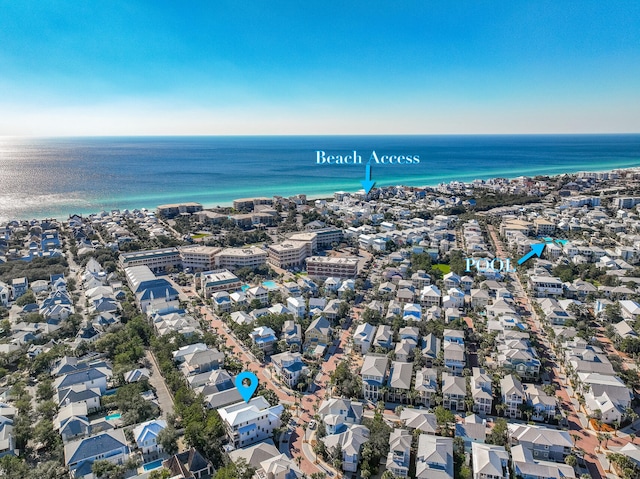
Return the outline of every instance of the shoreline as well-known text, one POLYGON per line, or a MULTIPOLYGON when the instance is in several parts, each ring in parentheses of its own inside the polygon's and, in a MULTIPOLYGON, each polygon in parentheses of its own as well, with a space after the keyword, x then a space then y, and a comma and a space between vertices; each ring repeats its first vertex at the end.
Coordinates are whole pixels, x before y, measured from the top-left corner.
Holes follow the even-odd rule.
MULTIPOLYGON (((521 177, 548 176, 551 180, 566 175, 575 176, 582 174, 598 174, 631 171, 640 171, 640 165, 629 167, 616 167, 607 169, 567 171, 553 174, 519 174, 515 176, 490 176, 486 177, 478 176, 471 180, 463 179, 455 179, 432 184, 383 184, 382 188, 397 187, 404 187, 421 189, 437 187, 444 184, 463 183, 467 184, 476 181, 492 181, 500 179, 511 181, 521 177)), ((108 208, 90 210, 83 208, 50 214, 45 214, 30 218, 12 218, 0 216, 0 225, 13 221, 28 221, 47 218, 56 220, 60 217, 64 217, 63 221, 76 214, 84 217, 96 215, 103 211, 122 210, 141 210, 154 211, 161 203, 150 206, 140 204, 134 207, 117 206, 117 203, 131 200, 114 200, 114 206, 108 208)), ((301 191, 294 193, 281 194, 273 193, 265 195, 269 197, 277 196, 288 197, 302 194, 306 195, 308 201, 332 198, 335 192, 342 191, 352 194, 362 191, 362 187, 356 190, 346 189, 336 189, 330 192, 308 194, 301 191)), ((232 199, 207 203, 189 199, 189 195, 185 195, 179 199, 168 199, 166 203, 177 203, 196 202, 202 204, 204 210, 214 209, 218 207, 225 208, 231 207, 234 200, 245 196, 236 196, 232 199)), ((382 180, 377 180, 376 187, 378 183, 386 183, 382 180)), ((266 196, 260 193, 253 196, 266 196)), ((88 202, 90 200, 79 200, 88 202)))

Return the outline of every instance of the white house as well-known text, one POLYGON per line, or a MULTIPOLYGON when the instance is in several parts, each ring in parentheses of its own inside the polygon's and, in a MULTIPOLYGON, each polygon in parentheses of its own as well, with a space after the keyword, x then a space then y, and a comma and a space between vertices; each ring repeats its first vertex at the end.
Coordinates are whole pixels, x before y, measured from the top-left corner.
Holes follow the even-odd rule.
POLYGON ((247 403, 243 401, 217 410, 224 424, 230 444, 236 448, 247 446, 271 437, 274 429, 278 428, 281 424, 280 417, 284 409, 282 403, 271 407, 263 396, 256 396, 247 403))
POLYGON ((151 420, 140 424, 133 429, 133 433, 134 439, 139 449, 141 450, 143 454, 158 453, 162 451, 162 447, 157 441, 158 434, 167 427, 166 421, 161 419, 157 420, 151 420))

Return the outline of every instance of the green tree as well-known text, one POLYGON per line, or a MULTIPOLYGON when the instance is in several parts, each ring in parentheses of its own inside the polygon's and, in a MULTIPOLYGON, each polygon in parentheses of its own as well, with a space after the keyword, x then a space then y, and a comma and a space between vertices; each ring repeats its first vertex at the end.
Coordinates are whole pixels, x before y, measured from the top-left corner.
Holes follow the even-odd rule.
POLYGON ((32 290, 29 289, 28 291, 16 299, 15 304, 18 306, 22 307, 28 304, 31 304, 36 303, 36 299, 35 295, 32 290))
POLYGON ((178 445, 177 443, 178 435, 176 431, 173 427, 168 426, 159 432, 157 438, 157 442, 167 454, 172 455, 176 454, 178 451, 178 445))
POLYGON ((486 441, 488 444, 492 444, 502 446, 506 446, 508 441, 508 424, 505 418, 498 418, 495 423, 494 427, 488 435, 486 441))

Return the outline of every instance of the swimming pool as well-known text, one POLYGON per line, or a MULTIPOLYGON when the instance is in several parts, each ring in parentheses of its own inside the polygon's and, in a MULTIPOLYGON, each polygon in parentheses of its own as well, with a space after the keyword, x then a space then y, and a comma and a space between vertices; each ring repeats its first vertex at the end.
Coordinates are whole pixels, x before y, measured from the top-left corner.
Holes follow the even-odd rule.
POLYGON ((270 280, 269 281, 265 281, 261 284, 264 286, 269 289, 273 289, 277 288, 277 286, 275 282, 270 280))
POLYGON ((145 472, 153 470, 161 467, 163 462, 161 459, 154 461, 143 465, 143 469, 145 472))
POLYGON ((105 416, 105 419, 108 420, 113 420, 120 419, 121 417, 121 413, 116 413, 114 414, 113 414, 105 416))

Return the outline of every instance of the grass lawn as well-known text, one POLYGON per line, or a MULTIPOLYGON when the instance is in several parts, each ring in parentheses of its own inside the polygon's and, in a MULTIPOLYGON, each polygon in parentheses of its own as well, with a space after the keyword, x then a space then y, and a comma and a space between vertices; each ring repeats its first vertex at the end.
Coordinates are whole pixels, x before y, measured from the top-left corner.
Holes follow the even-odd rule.
POLYGON ((193 239, 200 239, 211 235, 209 234, 203 233, 199 233, 197 234, 192 234, 191 237, 193 239))
POLYGON ((450 265, 444 264, 436 264, 432 266, 440 270, 444 274, 448 274, 450 271, 450 265))

